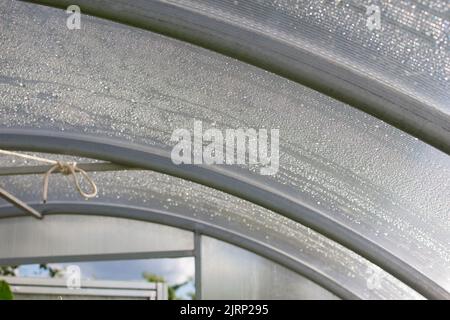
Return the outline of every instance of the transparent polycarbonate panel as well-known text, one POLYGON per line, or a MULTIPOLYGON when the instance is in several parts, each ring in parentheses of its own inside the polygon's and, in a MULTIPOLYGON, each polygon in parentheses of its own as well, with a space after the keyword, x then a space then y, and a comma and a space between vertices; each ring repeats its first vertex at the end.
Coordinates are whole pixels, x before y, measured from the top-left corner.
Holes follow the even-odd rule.
POLYGON ((431 105, 450 115, 450 2, 446 0, 403 0, 399 1, 385 0, 341 0, 337 1, 293 0, 162 0, 217 19, 285 41, 293 45, 329 59, 391 86, 431 105), (379 9, 379 24, 376 19, 378 14, 374 12, 379 9))
POLYGON ((318 299, 333 300, 338 298, 328 291, 307 279, 277 264, 243 249, 209 237, 202 236, 201 241, 201 267, 202 299, 236 299, 243 300, 266 299, 318 299))
POLYGON ((14 266, 13 258, 23 262, 28 259, 28 263, 33 262, 32 258, 43 257, 63 258, 87 256, 101 256, 105 259, 114 255, 146 254, 159 252, 193 250, 194 246, 192 232, 158 224, 118 218, 94 216, 59 215, 46 217, 45 222, 27 217, 19 217, 0 219, 0 265, 7 261, 14 266))
MULTIPOLYGON (((240 234, 263 243, 284 253, 311 267, 329 277, 361 298, 374 299, 418 299, 422 297, 388 274, 366 260, 312 230, 272 212, 219 191, 165 175, 148 171, 120 171, 112 172, 89 173, 100 189, 97 198, 86 201, 81 198, 68 177, 54 175, 50 178, 49 203, 64 201, 81 201, 85 204, 105 203, 163 210, 206 223, 240 234), (378 285, 372 284, 376 277, 378 285)), ((42 175, 32 175, 34 176, 0 177, 0 185, 24 201, 31 203, 40 203, 42 198, 42 175)), ((6 204, 0 199, 0 207, 6 204)), ((41 222, 45 223, 47 217, 41 222)))
MULTIPOLYGON (((280 129, 280 168, 275 176, 259 176, 259 170, 252 171, 265 184, 322 212, 332 219, 377 243, 450 291, 450 157, 394 128, 364 113, 298 84, 233 59, 178 41, 149 32, 82 15, 82 30, 69 30, 66 26, 67 13, 60 10, 2 0, 0 4, 0 32, 2 39, 0 85, 0 128, 29 128, 106 137, 147 145, 157 146, 169 150, 174 143, 170 141, 173 130, 183 128, 192 131, 194 119, 202 120, 204 129, 212 127, 222 130, 230 128, 280 129)), ((209 219, 222 219, 223 226, 230 229, 243 227, 232 219, 242 213, 241 202, 230 204, 227 197, 201 202, 201 208, 189 184, 186 190, 178 186, 171 196, 160 193, 172 188, 159 186, 156 192, 165 206, 172 206, 178 198, 189 206, 208 213, 209 219), (232 215, 219 215, 231 208, 232 215)), ((145 188, 155 189, 143 174, 130 173, 123 177, 114 173, 105 181, 127 180, 131 189, 118 187, 104 189, 99 197, 106 197, 105 192, 118 202, 130 200, 154 202, 150 195, 142 196, 145 188), (143 183, 131 183, 132 177, 143 183)), ((277 237, 287 242, 295 253, 303 254, 293 233, 285 232, 282 218, 251 207, 262 215, 265 222, 277 230, 268 235, 272 242, 277 237)), ((246 218, 242 225, 247 225, 258 238, 262 236, 255 219, 246 218)), ((32 188, 18 191, 33 193, 36 200, 42 191, 32 188)), ((347 268, 344 260, 336 262, 347 268)))

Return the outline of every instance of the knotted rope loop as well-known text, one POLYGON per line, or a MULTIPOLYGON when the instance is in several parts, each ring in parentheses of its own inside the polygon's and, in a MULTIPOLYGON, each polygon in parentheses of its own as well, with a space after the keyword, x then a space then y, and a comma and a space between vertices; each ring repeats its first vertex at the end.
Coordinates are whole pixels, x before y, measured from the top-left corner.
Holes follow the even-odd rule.
MULTIPOLYGON (((67 162, 57 161, 36 156, 0 149, 0 155, 14 156, 17 157, 45 163, 51 166, 44 176, 43 195, 43 203, 47 202, 49 179, 50 175, 54 172, 58 172, 64 175, 68 175, 72 176, 75 185, 78 192, 86 199, 95 197, 98 193, 98 190, 96 185, 90 176, 82 169, 78 167, 76 162, 67 162), (91 189, 90 192, 81 189, 80 180, 83 179, 89 184, 91 189)), ((42 219, 42 214, 38 212, 29 206, 1 188, 0 189, 0 198, 6 199, 9 202, 26 211, 37 218, 42 219)))
POLYGON ((48 196, 48 188, 49 178, 52 173, 56 171, 64 175, 71 175, 74 181, 77 191, 86 199, 95 197, 98 192, 97 186, 89 175, 82 169, 78 167, 76 162, 68 162, 56 161, 54 165, 46 172, 44 177, 43 196, 43 202, 46 203, 48 196), (85 179, 91 188, 91 192, 86 192, 81 188, 80 183, 80 177, 85 179))

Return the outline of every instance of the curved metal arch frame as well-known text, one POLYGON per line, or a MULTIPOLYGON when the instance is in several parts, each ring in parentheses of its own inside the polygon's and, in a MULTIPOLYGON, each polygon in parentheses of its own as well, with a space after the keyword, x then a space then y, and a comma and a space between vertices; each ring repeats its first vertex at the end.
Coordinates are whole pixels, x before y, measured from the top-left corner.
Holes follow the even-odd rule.
POLYGON ((270 210, 297 222, 314 230, 344 246, 377 265, 425 297, 431 299, 450 299, 450 293, 418 270, 414 268, 384 248, 357 232, 327 216, 323 213, 306 205, 300 200, 282 192, 278 187, 269 186, 247 172, 238 173, 225 166, 175 165, 171 160, 169 152, 155 147, 136 145, 131 143, 119 142, 111 139, 64 133, 46 132, 39 130, 0 129, 0 148, 15 150, 74 155, 102 160, 125 166, 155 171, 201 184, 222 191, 270 210))
MULTIPOLYGON (((299 274, 331 292, 340 298, 356 300, 362 298, 349 290, 342 284, 315 269, 303 261, 296 259, 269 245, 236 232, 228 230, 207 222, 166 211, 134 206, 98 203, 60 202, 50 202, 46 204, 38 203, 30 204, 32 207, 46 215, 64 214, 105 216, 119 218, 123 218, 166 225, 194 232, 196 239, 201 235, 206 235, 242 248, 270 260, 299 274)), ((0 220, 6 218, 26 216, 24 213, 14 206, 0 206, 0 220)))
POLYGON ((418 138, 450 155, 450 115, 434 107, 405 94, 390 86, 314 53, 262 32, 255 32, 243 26, 227 23, 176 4, 155 0, 113 0, 20 0, 64 9, 71 5, 78 5, 82 12, 117 22, 160 33, 198 45, 238 59, 307 86, 370 114, 418 138))

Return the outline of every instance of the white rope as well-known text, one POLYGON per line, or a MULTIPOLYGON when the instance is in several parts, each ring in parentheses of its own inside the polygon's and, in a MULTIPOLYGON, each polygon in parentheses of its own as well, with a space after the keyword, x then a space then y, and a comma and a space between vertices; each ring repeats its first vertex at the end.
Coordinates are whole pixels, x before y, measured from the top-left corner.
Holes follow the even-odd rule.
POLYGON ((76 162, 65 162, 52 160, 31 155, 24 154, 0 149, 0 154, 8 155, 41 162, 46 163, 52 165, 49 169, 44 175, 43 196, 43 201, 45 204, 47 200, 48 190, 48 185, 50 174, 56 171, 64 175, 71 175, 73 178, 75 186, 78 192, 85 198, 93 198, 98 194, 98 190, 96 185, 92 179, 87 173, 87 172, 78 167, 76 162), (91 192, 84 192, 80 185, 79 176, 83 177, 87 181, 91 188, 91 192))
POLYGON ((14 156, 26 159, 33 160, 37 161, 54 165, 57 164, 57 161, 52 160, 39 157, 25 154, 9 151, 0 149, 0 154, 14 156))

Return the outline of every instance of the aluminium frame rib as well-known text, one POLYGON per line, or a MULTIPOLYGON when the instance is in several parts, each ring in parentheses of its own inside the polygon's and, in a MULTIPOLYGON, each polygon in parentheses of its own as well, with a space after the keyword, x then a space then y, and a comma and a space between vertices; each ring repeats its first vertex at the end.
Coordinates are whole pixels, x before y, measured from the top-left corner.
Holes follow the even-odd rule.
MULTIPOLYGON (((185 253, 192 254, 195 258, 197 264, 201 254, 201 247, 198 246, 201 235, 206 235, 237 246, 270 260, 299 274, 312 281, 331 292, 342 299, 362 299, 359 296, 352 292, 342 284, 324 274, 304 261, 300 261, 267 244, 236 232, 228 230, 210 223, 166 211, 152 209, 126 205, 115 205, 99 203, 61 202, 50 202, 46 204, 38 203, 29 204, 35 209, 41 211, 44 215, 63 214, 92 215, 113 217, 131 219, 161 224, 191 231, 193 231, 196 238, 194 244, 194 251, 185 253)), ((5 218, 25 216, 23 212, 12 206, 0 206, 0 221, 5 218)), ((67 260, 67 257, 53 257, 53 262, 61 262, 61 259, 67 260)), ((4 262, 10 263, 15 261, 3 261, 0 258, 0 265, 4 262)), ((201 287, 201 283, 198 278, 195 283, 201 287)), ((196 267, 196 278, 197 272, 201 269, 196 267)))
POLYGON ((237 172, 226 166, 175 165, 171 160, 169 151, 158 148, 114 141, 109 139, 75 134, 48 132, 37 130, 0 129, 0 148, 13 150, 43 152, 66 154, 103 160, 125 166, 136 167, 170 175, 204 185, 235 196, 253 203, 284 216, 316 231, 349 249, 377 265, 425 297, 432 299, 450 299, 450 293, 424 274, 372 240, 321 212, 308 206, 298 199, 286 193, 278 186, 272 186, 255 176, 244 172, 237 172))

